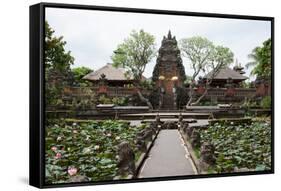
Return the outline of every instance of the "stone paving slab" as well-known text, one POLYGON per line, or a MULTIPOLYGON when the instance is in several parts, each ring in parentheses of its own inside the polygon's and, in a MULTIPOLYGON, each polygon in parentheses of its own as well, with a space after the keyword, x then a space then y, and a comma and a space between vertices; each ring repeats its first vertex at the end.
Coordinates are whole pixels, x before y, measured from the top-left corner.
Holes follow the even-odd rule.
POLYGON ((161 130, 149 154, 149 155, 141 169, 138 176, 139 178, 156 177, 175 176, 190 175, 197 174, 196 169, 185 146, 178 130, 161 130))
POLYGON ((188 125, 192 127, 203 126, 207 126, 209 124, 209 120, 201 119, 202 120, 197 120, 197 122, 195 123, 191 123, 188 125))
MULTIPOLYGON (((204 126, 209 124, 209 120, 201 119, 197 119, 195 123, 189 123, 189 126, 204 126)), ((130 125, 134 126, 138 126, 142 124, 142 120, 134 120, 130 120, 130 125)), ((178 121, 178 119, 170 118, 166 119, 162 119, 161 121, 178 121)), ((145 122, 152 122, 156 120, 154 119, 150 119, 152 120, 146 119, 148 120, 143 120, 145 122)), ((187 121, 187 122, 195 119, 185 119, 182 121, 187 121)))
POLYGON ((161 112, 157 113, 153 112, 155 113, 144 113, 128 114, 121 114, 121 116, 155 116, 159 115, 160 117, 171 116, 176 116, 180 115, 185 116, 208 116, 211 114, 209 113, 189 112, 190 113, 185 112, 179 113, 181 112, 161 112))

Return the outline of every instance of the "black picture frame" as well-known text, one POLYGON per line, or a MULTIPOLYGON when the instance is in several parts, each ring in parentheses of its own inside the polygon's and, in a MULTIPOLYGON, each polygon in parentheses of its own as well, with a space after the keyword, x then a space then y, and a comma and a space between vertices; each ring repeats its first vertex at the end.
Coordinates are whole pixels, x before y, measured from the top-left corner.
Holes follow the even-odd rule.
POLYGON ((80 186, 105 184, 128 183, 136 182, 159 181, 200 178, 220 177, 233 176, 255 175, 262 174, 270 174, 274 173, 274 17, 253 16, 245 15, 220 14, 214 13, 206 13, 179 11, 163 10, 145 9, 131 8, 85 5, 51 3, 41 3, 30 6, 30 56, 30 100, 30 114, 29 164, 29 184, 36 187, 41 188, 66 187, 71 186, 80 186), (44 73, 44 36, 45 8, 61 8, 87 10, 99 10, 113 12, 141 13, 173 15, 207 17, 237 19, 260 20, 271 21, 272 57, 271 93, 272 107, 272 112, 271 119, 272 123, 271 132, 271 158, 271 170, 250 172, 225 173, 219 174, 193 175, 170 177, 146 178, 142 179, 122 180, 76 183, 68 183, 48 185, 44 184, 45 170, 45 126, 44 128, 45 118, 44 114, 45 110, 44 90, 45 86, 44 73))

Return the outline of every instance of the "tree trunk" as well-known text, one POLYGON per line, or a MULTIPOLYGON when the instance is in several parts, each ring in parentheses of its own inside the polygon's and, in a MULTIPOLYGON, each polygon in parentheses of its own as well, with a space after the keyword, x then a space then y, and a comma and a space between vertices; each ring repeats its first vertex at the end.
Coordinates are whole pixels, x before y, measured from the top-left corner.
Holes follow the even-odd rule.
POLYGON ((191 105, 196 105, 204 98, 208 91, 206 88, 204 92, 195 102, 191 103, 191 105))
POLYGON ((139 89, 137 89, 137 93, 141 101, 145 102, 149 108, 149 109, 153 109, 153 107, 149 100, 143 96, 139 89))
POLYGON ((190 106, 191 103, 193 98, 193 90, 192 86, 190 86, 189 91, 189 100, 186 105, 186 107, 190 106))

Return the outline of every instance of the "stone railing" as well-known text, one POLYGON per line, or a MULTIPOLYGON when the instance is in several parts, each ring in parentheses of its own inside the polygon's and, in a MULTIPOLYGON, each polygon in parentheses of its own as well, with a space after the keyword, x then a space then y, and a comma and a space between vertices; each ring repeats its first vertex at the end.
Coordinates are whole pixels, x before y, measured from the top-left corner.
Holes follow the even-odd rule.
MULTIPOLYGON (((231 96, 227 96, 227 93, 228 89, 226 88, 212 88, 210 89, 209 89, 204 99, 205 100, 218 99, 216 100, 230 99, 243 100, 247 98, 251 99, 257 95, 257 89, 255 88, 235 88, 233 89, 233 93, 231 96)), ((99 94, 100 92, 100 88, 98 87, 66 87, 64 93, 65 91, 65 95, 68 95, 81 98, 87 96, 95 96, 99 94)), ((131 87, 132 88, 124 87, 106 87, 105 93, 110 97, 124 97, 136 94, 136 89, 131 87)), ((143 94, 148 95, 150 94, 150 91, 146 90, 141 90, 143 94)), ((197 93, 194 94, 199 97, 201 94, 197 92, 197 87, 193 90, 197 93)), ((186 89, 187 93, 189 90, 187 87, 186 89)))
MULTIPOLYGON (((236 88, 234 89, 234 93, 233 97, 245 97, 249 98, 254 97, 256 93, 256 89, 254 88, 236 88)), ((226 96, 227 88, 212 88, 214 89, 209 89, 207 94, 206 97, 211 96, 221 97, 225 97, 226 96)))
POLYGON ((131 95, 135 93, 135 89, 134 88, 118 87, 108 87, 107 90, 107 95, 111 96, 112 97, 122 97, 131 95))

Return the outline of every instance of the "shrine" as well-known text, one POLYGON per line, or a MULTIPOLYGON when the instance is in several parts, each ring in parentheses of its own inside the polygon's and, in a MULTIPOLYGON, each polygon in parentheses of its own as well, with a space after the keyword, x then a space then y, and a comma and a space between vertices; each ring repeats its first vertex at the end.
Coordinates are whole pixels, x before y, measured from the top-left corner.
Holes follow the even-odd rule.
POLYGON ((184 68, 180 54, 180 50, 177 45, 177 41, 174 35, 173 38, 170 31, 169 31, 167 36, 168 37, 164 36, 162 42, 153 72, 152 81, 155 82, 155 88, 160 88, 160 92, 159 109, 176 109, 176 89, 183 86, 184 81, 186 77, 184 68))

